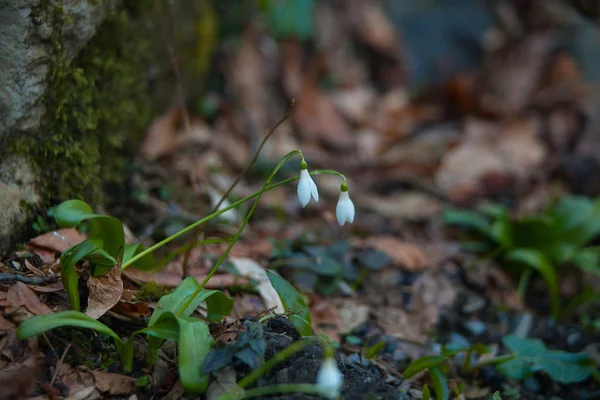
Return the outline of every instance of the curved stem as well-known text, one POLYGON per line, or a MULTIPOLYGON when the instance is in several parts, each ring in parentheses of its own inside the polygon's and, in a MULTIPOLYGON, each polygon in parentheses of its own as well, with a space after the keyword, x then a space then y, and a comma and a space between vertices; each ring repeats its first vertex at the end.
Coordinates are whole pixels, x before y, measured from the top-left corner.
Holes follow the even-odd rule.
POLYGON ((281 167, 293 157, 302 153, 298 150, 294 150, 283 157, 274 169, 257 195, 251 208, 226 249, 202 282, 181 308, 177 311, 176 315, 178 316, 191 304, 193 300, 201 291, 216 272, 231 250, 241 235, 255 210, 262 195, 267 189, 269 184, 281 167))
MULTIPOLYGON (((122 269, 125 269, 146 255, 169 243, 175 239, 199 226, 204 223, 226 212, 231 209, 236 207, 258 196, 279 186, 298 180, 300 176, 295 176, 281 181, 266 187, 264 191, 257 192, 243 198, 195 222, 171 236, 159 242, 139 253, 127 261, 122 265, 122 269)), ((342 176, 339 172, 331 170, 315 170, 310 172, 311 175, 317 175, 324 174, 342 176)))

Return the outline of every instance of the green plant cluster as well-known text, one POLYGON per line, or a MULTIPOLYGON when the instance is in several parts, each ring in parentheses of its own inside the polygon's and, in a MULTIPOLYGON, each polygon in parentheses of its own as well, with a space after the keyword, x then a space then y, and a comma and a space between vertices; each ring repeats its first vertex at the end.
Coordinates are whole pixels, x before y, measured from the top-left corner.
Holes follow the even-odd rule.
MULTIPOLYGON (((505 355, 485 358, 479 356, 487 354, 491 351, 484 345, 479 343, 469 346, 455 345, 443 346, 440 354, 422 357, 412 362, 403 373, 403 377, 407 379, 426 369, 434 389, 436 400, 449 400, 450 391, 445 371, 450 369, 451 362, 455 359, 461 359, 460 375, 470 375, 485 366, 495 365, 498 371, 509 378, 519 380, 524 380, 538 372, 545 373, 557 382, 565 384, 584 381, 593 375, 597 377, 600 373, 596 364, 587 353, 572 353, 556 350, 547 349, 541 341, 536 339, 522 338, 512 335, 508 335, 503 338, 503 343, 510 353, 505 355)), ((429 388, 425 385, 423 392, 423 398, 430 396, 429 388)), ((461 385, 456 385, 455 390, 457 397, 462 393, 461 385)), ((493 399, 500 398, 500 394, 496 392, 493 399)))
POLYGON ((600 247, 588 245, 600 234, 600 201, 577 196, 567 196, 549 207, 542 214, 517 218, 511 217, 509 210, 499 205, 488 205, 477 212, 455 209, 449 209, 444 212, 444 219, 447 224, 459 226, 468 232, 470 239, 464 243, 464 248, 495 260, 502 266, 517 276, 519 281, 519 293, 523 298, 531 279, 536 271, 548 285, 551 302, 550 308, 554 317, 559 318, 583 303, 600 298, 591 288, 587 288, 582 294, 570 300, 562 309, 558 280, 558 269, 573 266, 585 272, 600 275, 600 247))

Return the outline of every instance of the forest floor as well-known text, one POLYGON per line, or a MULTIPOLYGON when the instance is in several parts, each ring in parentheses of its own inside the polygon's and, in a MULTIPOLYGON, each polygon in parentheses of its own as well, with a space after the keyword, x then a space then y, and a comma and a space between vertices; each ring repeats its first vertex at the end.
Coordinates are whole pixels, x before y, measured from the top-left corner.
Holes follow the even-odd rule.
MULTIPOLYGON (((485 344, 488 354, 474 356, 475 363, 507 353, 506 335, 541 340, 548 349, 584 354, 600 364, 600 309, 591 294, 584 305, 571 302, 580 293, 599 290, 598 265, 578 269, 575 261, 552 266, 557 282, 558 305, 567 311, 557 315, 544 273, 533 273, 523 282, 524 266, 507 263, 505 240, 518 247, 517 230, 526 219, 545 218, 558 199, 575 194, 591 199, 600 193, 600 167, 592 151, 600 140, 599 120, 588 112, 594 101, 577 60, 558 42, 559 23, 532 10, 522 11, 510 2, 482 48, 479 63, 421 91, 408 87, 409 63, 397 29, 376 2, 352 2, 338 8, 320 2, 312 39, 275 38, 258 18, 251 16, 242 34, 220 52, 214 68, 222 83, 187 111, 175 107, 156 117, 148 130, 125 187, 109 189, 109 201, 101 212, 121 219, 128 243, 154 244, 208 214, 254 156, 267 132, 289 112, 288 118, 273 132, 252 168, 231 191, 229 203, 256 192, 284 154, 301 148, 310 169, 334 169, 345 174, 356 210, 355 223, 338 226, 335 213, 340 184, 339 177, 315 176, 321 199, 303 209, 297 198, 295 182, 265 193, 248 226, 207 288, 222 290, 235 301, 231 315, 210 327, 215 341, 231 346, 258 326, 265 339, 267 359, 300 336, 277 306, 278 298, 264 278, 264 269, 275 270, 307 296, 315 335, 324 334, 337 343, 338 359, 345 378, 343 398, 421 399, 424 384, 435 386, 426 371, 404 378, 408 365, 425 356, 442 355, 445 349, 485 344), (512 231, 501 233, 496 249, 488 231, 471 233, 450 224, 446 212, 457 209, 505 211, 512 231), (274 312, 280 316, 257 322, 274 312)), ((61 253, 86 237, 74 228, 58 229, 49 216, 24 248, 0 258, 0 399, 196 398, 185 394, 178 380, 175 344, 168 342, 152 369, 137 358, 132 374, 123 373, 111 342, 104 336, 77 328, 57 328, 35 339, 18 341, 15 328, 30 317, 69 309, 67 296, 59 277, 61 253)), ((186 245, 195 239, 224 239, 234 235, 250 206, 245 204, 203 227, 202 235, 185 234, 155 255, 160 264, 153 273, 130 268, 112 281, 89 277, 84 263, 79 266, 82 303, 116 332, 127 334, 143 327, 162 297, 188 276, 203 280, 228 243, 195 246, 184 264, 186 245)), ((451 357, 441 367, 453 399, 488 399, 498 390, 504 399, 600 399, 598 369, 574 383, 559 382, 545 368, 534 369, 523 380, 508 377, 492 365, 465 372, 460 355, 451 357)), ((323 349, 312 345, 269 372, 256 384, 315 382, 323 349)), ((235 360, 213 375, 205 398, 212 400, 249 371, 249 365, 235 360)), ((276 181, 298 174, 300 165, 295 159, 279 171, 276 181)), ((481 212, 456 225, 474 227, 476 218, 498 222, 497 214, 481 212)), ((136 355, 144 355, 145 341, 136 341, 136 355)), ((314 398, 308 395, 292 394, 276 398, 314 398)), ((599 244, 597 234, 585 243, 589 247, 599 244)), ((589 218, 575 209, 573 219, 589 218)), ((524 231, 525 239, 541 232, 524 231)))

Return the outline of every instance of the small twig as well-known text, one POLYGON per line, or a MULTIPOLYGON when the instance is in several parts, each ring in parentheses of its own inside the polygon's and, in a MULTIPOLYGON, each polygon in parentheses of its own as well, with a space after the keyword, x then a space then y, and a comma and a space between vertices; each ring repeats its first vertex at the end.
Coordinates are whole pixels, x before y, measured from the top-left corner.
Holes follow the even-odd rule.
POLYGON ((33 277, 28 277, 17 274, 7 273, 0 273, 0 283, 22 282, 22 283, 34 285, 44 285, 56 282, 58 278, 58 275, 54 275, 39 277, 41 276, 33 277))
MULTIPOLYGON (((212 210, 212 212, 216 212, 222 204, 227 198, 235 187, 247 173, 254 164, 255 164, 262 149, 268 140, 281 124, 288 119, 295 104, 293 98, 286 114, 275 124, 264 138, 252 159, 237 177, 212 210)), ((188 262, 193 246, 192 244, 185 253, 183 263, 183 274, 184 278, 188 276, 188 262)), ((199 241, 205 231, 201 227, 194 236, 191 243, 195 243, 199 241)), ((204 245, 202 245, 202 253, 204 253, 204 245)))
POLYGON ((59 372, 60 372, 61 366, 65 358, 67 353, 71 346, 71 343, 68 343, 63 353, 58 362, 54 373, 50 382, 50 386, 53 386, 59 372))

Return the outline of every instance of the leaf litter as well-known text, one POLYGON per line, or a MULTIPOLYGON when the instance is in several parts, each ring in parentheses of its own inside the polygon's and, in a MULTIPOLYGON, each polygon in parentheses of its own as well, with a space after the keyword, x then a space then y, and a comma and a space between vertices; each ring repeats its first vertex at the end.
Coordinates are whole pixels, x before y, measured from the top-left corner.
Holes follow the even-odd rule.
MULTIPOLYGON (((425 82, 426 91, 414 90, 412 63, 423 63, 427 56, 409 45, 414 27, 394 8, 387 9, 379 2, 350 1, 344 5, 317 1, 313 33, 308 42, 292 37, 278 37, 258 23, 258 13, 238 32, 239 44, 216 55, 228 88, 210 89, 207 97, 217 105, 212 116, 171 106, 148 126, 127 190, 134 199, 107 207, 128 224, 128 241, 151 244, 211 211, 221 194, 253 155, 262 137, 295 99, 290 118, 269 141, 257 164, 232 193, 228 202, 256 191, 281 154, 300 146, 312 168, 335 166, 349 177, 358 218, 350 230, 339 230, 327 205, 334 202, 340 184, 318 177, 323 199, 312 210, 298 208, 292 187, 267 193, 250 226, 230 253, 230 264, 211 279, 207 288, 220 289, 234 296, 233 315, 210 328, 215 339, 234 345, 245 330, 245 323, 266 316, 278 321, 284 306, 266 277, 265 268, 274 269, 306 294, 316 334, 325 333, 350 351, 343 355, 344 364, 380 371, 374 377, 383 393, 393 386, 418 399, 423 376, 405 381, 400 376, 410 361, 452 342, 483 342, 501 346, 500 337, 515 330, 543 339, 549 347, 578 351, 598 338, 570 321, 553 324, 539 304, 521 300, 513 277, 493 262, 468 257, 440 222, 440 211, 453 204, 472 206, 491 200, 511 205, 515 215, 547 205, 562 189, 558 177, 565 176, 567 187, 586 193, 600 193, 600 184, 592 178, 600 160, 591 152, 594 123, 583 123, 591 107, 580 59, 556 46, 561 28, 550 20, 540 22, 519 8, 518 2, 504 2, 498 14, 500 23, 482 37, 477 66, 453 74, 446 82, 425 82), (369 359, 363 357, 376 343, 385 343, 379 354, 369 359), (543 33, 530 27, 544 25, 543 33)), ((2 258, 0 272, 18 277, 0 284, 0 345, 14 347, 0 366, 0 379, 14 375, 5 367, 25 362, 12 355, 29 347, 29 343, 14 345, 14 327, 28 317, 65 309, 64 289, 58 283, 30 284, 23 281, 56 277, 60 252, 85 239, 85 234, 73 228, 47 232, 29 240, 27 254, 10 254, 2 258)), ((181 252, 155 271, 115 268, 107 275, 87 279, 86 313, 133 331, 157 304, 151 300, 137 301, 148 284, 174 289, 185 277, 181 252)), ((115 395, 182 397, 169 351, 156 367, 150 393, 135 387, 135 377, 124 375, 113 365, 91 369, 62 362, 57 379, 46 391, 68 398, 89 399, 115 395)), ((195 246, 189 261, 189 274, 202 281, 227 244, 195 246)), ((546 376, 535 375, 532 382, 518 386, 527 398, 539 395, 571 397, 583 388, 546 385, 546 376)), ((465 380, 464 398, 484 398, 503 381, 500 376, 482 374, 476 381, 465 380)), ((233 364, 218 373, 209 387, 209 398, 234 384, 242 371, 233 364)), ((228 238, 244 212, 243 207, 238 216, 205 226, 206 237, 228 238)), ((46 357, 62 347, 60 332, 41 345, 46 357)), ((15 386, 19 392, 31 386, 37 373, 28 363, 21 374, 26 384, 15 386)), ((578 291, 580 276, 564 280, 564 295, 578 291)), ((456 24, 449 8, 442 27, 456 24)), ((167 250, 178 252, 187 241, 181 239, 167 250)), ((316 368, 315 360, 306 357, 297 362, 316 368)), ((262 324, 271 333, 286 336, 268 323, 262 324)), ((467 52, 446 57, 460 62, 467 52)), ((451 66, 435 65, 440 76, 451 66)), ((58 365, 59 353, 44 365, 58 365)), ((277 376, 291 376, 298 371, 287 370, 277 376)), ((85 274, 87 266, 81 262, 77 270, 85 274)), ((281 172, 292 176, 296 167, 281 172)), ((40 385, 34 394, 44 397, 40 385)), ((143 340, 136 351, 145 352, 143 340)))

